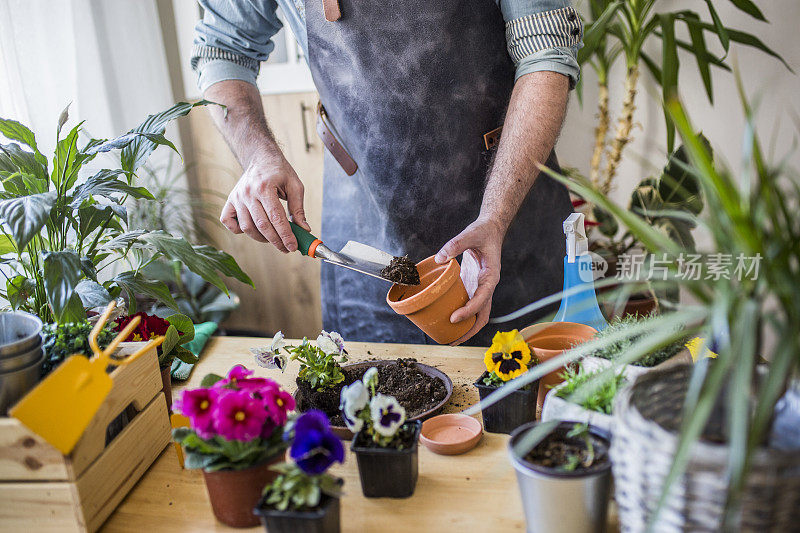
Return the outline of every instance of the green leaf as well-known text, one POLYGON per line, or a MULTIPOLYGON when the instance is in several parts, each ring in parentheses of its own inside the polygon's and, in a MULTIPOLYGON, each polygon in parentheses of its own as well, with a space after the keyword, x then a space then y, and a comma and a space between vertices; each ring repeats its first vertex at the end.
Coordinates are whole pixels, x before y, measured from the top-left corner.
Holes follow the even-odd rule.
POLYGON ((223 291, 227 294, 227 288, 215 269, 215 265, 205 257, 201 256, 185 239, 176 237, 162 231, 154 231, 142 235, 138 238, 139 242, 147 243, 170 259, 180 261, 190 270, 196 273, 223 291))
POLYGON ((40 152, 37 145, 34 134, 29 128, 17 121, 9 119, 0 118, 0 133, 10 140, 18 141, 30 147, 34 152, 34 157, 38 163, 46 169, 47 165, 47 160, 40 152))
POLYGON ((43 162, 38 159, 36 154, 24 150, 17 144, 12 143, 5 145, 0 144, 0 171, 17 172, 33 175, 39 180, 48 181, 46 160, 42 157, 43 162))
POLYGON ((199 255, 208 261, 220 272, 224 275, 230 277, 254 287, 254 284, 247 274, 243 272, 236 261, 230 254, 207 245, 195 245, 193 248, 199 255))
POLYGON ((605 210, 597 206, 593 206, 593 213, 595 220, 600 224, 597 228, 600 232, 607 237, 612 238, 616 235, 619 229, 619 225, 616 219, 609 213, 605 210))
POLYGON ((111 205, 93 204, 81 206, 78 210, 78 226, 79 236, 85 239, 87 237, 101 225, 106 224, 106 227, 122 231, 122 227, 118 221, 113 218, 117 213, 111 205))
POLYGON ((27 278, 23 275, 18 275, 6 281, 6 297, 13 309, 19 309, 24 307, 28 300, 34 293, 36 289, 36 282, 27 278))
POLYGON ((165 333, 164 340, 161 346, 161 351, 162 357, 164 357, 171 354, 172 350, 177 346, 180 340, 180 337, 176 329, 173 325, 170 325, 165 333))
POLYGON ((99 196, 116 200, 118 195, 128 195, 134 198, 141 198, 154 199, 153 195, 144 187, 131 186, 125 181, 116 178, 124 171, 104 169, 90 177, 75 189, 74 196, 71 206, 74 208, 81 205, 84 200, 92 196, 99 196))
POLYGON ((578 61, 581 66, 592 56, 597 48, 603 40, 603 37, 607 34, 606 29, 611 20, 622 5, 622 1, 616 1, 607 5, 601 15, 587 25, 584 33, 583 42, 584 46, 578 51, 578 61))
MULTIPOLYGON (((696 59, 699 72, 700 72, 709 102, 713 105, 713 93, 712 82, 708 58, 708 53, 702 28, 695 24, 689 23, 687 20, 687 25, 692 45, 692 51, 696 59)), ((699 17, 693 13, 692 14, 699 22, 699 17)))
POLYGON ((77 179, 79 170, 81 166, 81 162, 76 160, 78 153, 77 142, 80 129, 82 122, 72 129, 65 139, 58 142, 54 155, 54 167, 51 176, 52 183, 61 189, 66 190, 70 189, 77 179))
POLYGON ((710 14, 713 21, 713 29, 719 38, 721 44, 727 54, 729 47, 730 36, 727 29, 722 22, 716 10, 713 5, 713 0, 705 0, 710 14))
POLYGON ((145 230, 133 230, 119 235, 102 245, 101 248, 107 250, 124 250, 129 248, 138 243, 141 236, 147 233, 145 230))
POLYGON ((9 253, 15 253, 17 249, 14 241, 9 237, 5 235, 0 235, 0 256, 9 253))
MULTIPOLYGON (((662 32, 662 78, 661 82, 663 98, 665 102, 675 95, 677 89, 679 62, 675 40, 674 30, 675 14, 667 13, 659 15, 662 32)), ((664 110, 667 132, 667 147, 668 151, 672 151, 674 146, 675 132, 675 128, 666 110, 664 110)))
POLYGON ((175 357, 185 363, 190 364, 196 364, 200 358, 187 349, 181 346, 176 346, 173 353, 175 357))
POLYGON ((101 285, 95 281, 86 279, 83 279, 77 284, 76 291, 79 296, 84 307, 88 309, 106 306, 112 299, 108 291, 101 285))
POLYGON ((56 201, 57 191, 51 191, 46 193, 36 194, 0 201, 0 220, 9 226, 11 233, 20 250, 24 249, 30 241, 42 228, 50 217, 50 213, 56 201))
POLYGON ((44 283, 48 302, 58 323, 78 321, 86 316, 79 296, 75 291, 82 275, 82 268, 79 255, 72 251, 42 252, 43 262, 43 271, 44 283))
POLYGON ((745 12, 758 20, 767 22, 767 21, 763 14, 757 6, 750 0, 730 0, 738 9, 745 12))
POLYGON ((161 281, 147 279, 140 273, 136 273, 130 271, 117 274, 110 282, 122 288, 127 294, 129 303, 135 301, 135 296, 139 294, 151 297, 165 304, 175 311, 179 310, 178 306, 165 283, 161 281))
POLYGON ((167 322, 169 322, 171 326, 174 326, 177 332, 181 334, 179 344, 182 345, 194 339, 195 331, 194 325, 191 319, 187 316, 183 314, 174 314, 166 318, 167 322))
MULTIPOLYGON (((780 55, 770 48, 757 37, 751 34, 729 28, 728 31, 729 40, 748 46, 756 48, 782 62, 783 64, 789 71, 794 73, 794 71, 788 63, 780 55)), ((700 26, 710 31, 714 31, 715 27, 711 24, 701 21, 700 26)))
POLYGON ((204 388, 208 388, 212 386, 216 383, 224 379, 224 377, 213 373, 210 373, 203 377, 201 381, 200 386, 204 388))
MULTIPOLYGON (((208 105, 214 103, 206 100, 202 100, 194 103, 179 102, 161 113, 148 116, 146 120, 129 133, 143 133, 163 135, 167 123, 174 119, 188 114, 194 107, 208 105)), ((122 169, 129 174, 135 172, 146 160, 159 143, 151 138, 138 136, 122 149, 121 158, 122 169)))

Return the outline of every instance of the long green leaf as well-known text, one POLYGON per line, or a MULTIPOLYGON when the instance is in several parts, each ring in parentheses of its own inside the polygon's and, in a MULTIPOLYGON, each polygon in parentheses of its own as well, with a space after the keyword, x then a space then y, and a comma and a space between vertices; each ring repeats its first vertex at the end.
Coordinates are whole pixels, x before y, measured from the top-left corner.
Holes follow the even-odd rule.
POLYGON ((36 194, 0 201, 0 221, 8 225, 11 231, 11 235, 16 242, 19 250, 23 250, 34 236, 38 234, 49 218, 57 197, 56 191, 51 191, 46 193, 36 194))
MULTIPOLYGON (((665 102, 675 95, 677 90, 679 62, 675 40, 674 29, 675 18, 674 14, 668 13, 659 15, 662 33, 662 95, 665 102)), ((674 148, 675 132, 675 128, 670 118, 668 113, 665 108, 664 112, 667 134, 667 150, 671 152, 674 148)))
POLYGON ((36 142, 34 133, 26 126, 15 120, 0 118, 0 133, 10 140, 16 140, 30 147, 33 151, 36 161, 46 169, 47 165, 47 160, 40 152, 36 142))
MULTIPOLYGON (((769 47, 757 37, 751 34, 737 30, 731 29, 727 30, 730 40, 748 46, 756 48, 769 55, 779 60, 789 71, 794 73, 794 71, 789 64, 785 61, 783 57, 769 47)), ((700 26, 710 31, 714 31, 716 27, 711 24, 701 21, 700 26)))
POLYGON ((73 208, 80 206, 86 199, 92 196, 99 196, 116 200, 119 195, 127 195, 133 198, 141 198, 154 199, 153 195, 144 187, 130 185, 124 180, 117 179, 117 176, 123 173, 121 170, 114 170, 104 169, 91 176, 83 183, 78 186, 75 190, 71 204, 73 208))
POLYGON ((136 273, 129 271, 120 273, 110 280, 106 285, 116 285, 122 288, 126 293, 129 303, 129 311, 135 313, 135 307, 136 295, 142 295, 151 297, 165 304, 169 307, 177 312, 179 308, 172 296, 169 289, 164 282, 145 278, 141 273, 136 273), (133 304, 133 309, 130 308, 133 304))
POLYGON ((730 0, 738 9, 745 12, 758 20, 763 21, 767 21, 760 9, 750 0, 730 0))
POLYGON ((729 49, 730 39, 728 30, 722 22, 713 4, 713 0, 705 0, 710 14, 713 21, 713 25, 710 29, 716 33, 727 55, 729 49))
POLYGON ((0 144, 0 171, 17 172, 33 175, 38 179, 46 181, 48 180, 46 160, 42 163, 34 153, 23 150, 17 143, 11 143, 6 145, 0 144))
POLYGON ((43 271, 44 283, 48 302, 58 323, 75 321, 85 317, 79 296, 75 291, 82 276, 82 268, 80 258, 75 252, 69 251, 43 252, 43 271))
POLYGON ((254 287, 254 284, 250 277, 241 269, 236 261, 230 254, 207 245, 195 245, 193 247, 197 254, 206 260, 216 269, 225 276, 231 277, 249 285, 254 287))
POLYGON ((606 34, 606 29, 616 13, 622 5, 622 1, 615 1, 607 5, 602 14, 589 24, 586 27, 583 38, 583 47, 579 50, 577 59, 579 64, 583 65, 594 53, 606 34))
POLYGON ((699 72, 700 72, 709 102, 713 105, 713 93, 712 82, 708 58, 709 53, 706 46, 703 29, 695 24, 691 24, 687 22, 687 27, 689 32, 692 45, 692 50, 696 59, 699 72))
POLYGON ((69 190, 77 179, 81 165, 81 161, 77 161, 78 152, 77 143, 80 129, 83 123, 81 122, 72 129, 66 137, 58 142, 54 155, 54 167, 51 176, 51 180, 54 185, 64 191, 69 190))

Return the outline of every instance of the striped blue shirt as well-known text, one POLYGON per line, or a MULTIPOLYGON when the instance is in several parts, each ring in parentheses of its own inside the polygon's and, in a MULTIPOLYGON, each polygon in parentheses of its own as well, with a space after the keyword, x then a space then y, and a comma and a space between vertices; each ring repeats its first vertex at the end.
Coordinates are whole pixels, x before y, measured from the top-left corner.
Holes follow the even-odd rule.
MULTIPOLYGON (((272 39, 283 25, 276 12, 279 7, 304 54, 308 58, 305 21, 304 0, 198 0, 204 11, 203 19, 196 25, 191 67, 198 73, 198 85, 202 93, 215 82, 237 79, 255 84, 261 62, 266 60, 275 47, 272 39)), ((583 26, 571 0, 495 0, 500 6, 506 25, 506 38, 509 54, 516 67, 516 78, 535 71, 553 71, 569 76, 571 88, 577 82, 580 71, 577 61, 577 51, 582 46, 583 26)))

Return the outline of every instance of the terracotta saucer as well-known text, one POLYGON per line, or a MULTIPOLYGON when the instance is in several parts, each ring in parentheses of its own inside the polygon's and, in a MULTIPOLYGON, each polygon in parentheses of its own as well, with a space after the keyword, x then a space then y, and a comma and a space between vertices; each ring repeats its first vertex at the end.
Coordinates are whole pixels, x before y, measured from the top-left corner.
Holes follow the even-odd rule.
POLYGON ((445 455, 455 455, 464 453, 475 447, 482 437, 482 428, 479 420, 467 415, 454 413, 435 416, 425 421, 422 426, 419 442, 435 453, 445 455))

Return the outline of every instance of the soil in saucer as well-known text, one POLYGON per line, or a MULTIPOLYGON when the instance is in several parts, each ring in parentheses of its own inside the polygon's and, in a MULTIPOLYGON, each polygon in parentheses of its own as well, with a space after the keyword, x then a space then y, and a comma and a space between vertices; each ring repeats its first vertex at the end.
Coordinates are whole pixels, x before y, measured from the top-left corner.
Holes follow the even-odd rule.
POLYGON ((420 276, 415 263, 406 256, 394 257, 390 262, 381 272, 382 277, 392 282, 407 285, 420 285, 420 276))
POLYGON ((525 461, 548 468, 560 471, 586 472, 600 468, 609 461, 607 445, 602 441, 591 435, 590 438, 594 452, 590 455, 585 439, 581 437, 570 437, 566 435, 567 431, 562 432, 557 430, 549 435, 525 456, 525 461))
MULTIPOLYGON (((439 404, 445 397, 447 392, 444 382, 438 378, 425 374, 417 367, 415 359, 398 359, 390 364, 378 366, 379 374, 377 392, 395 397, 404 408, 408 419, 415 417, 439 404)), ((343 426, 344 422, 339 411, 339 400, 342 388, 362 378, 364 373, 369 367, 355 369, 344 367, 343 372, 345 380, 334 388, 326 391, 312 391, 306 382, 300 380, 296 381, 301 394, 298 410, 302 412, 312 409, 319 409, 325 412, 330 418, 332 425, 343 426)))

